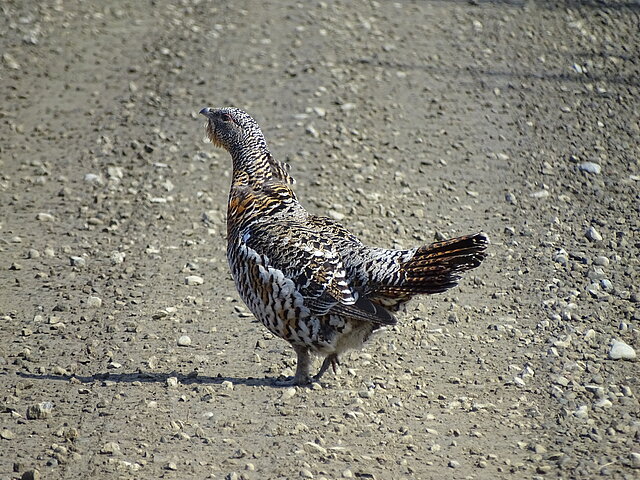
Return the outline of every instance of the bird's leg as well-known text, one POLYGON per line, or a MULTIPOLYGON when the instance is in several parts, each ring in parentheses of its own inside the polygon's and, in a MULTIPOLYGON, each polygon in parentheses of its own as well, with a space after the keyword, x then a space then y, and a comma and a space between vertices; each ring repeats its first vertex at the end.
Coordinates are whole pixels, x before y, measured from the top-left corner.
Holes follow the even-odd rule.
POLYGON ((293 347, 297 355, 297 366, 295 375, 293 381, 293 385, 304 385, 310 383, 311 379, 310 373, 311 359, 308 347, 294 345, 293 347))
POLYGON ((313 378, 314 381, 319 381, 323 374, 328 370, 329 366, 331 366, 335 375, 336 371, 336 368, 339 364, 339 362, 337 354, 329 354, 324 360, 319 371, 313 378))

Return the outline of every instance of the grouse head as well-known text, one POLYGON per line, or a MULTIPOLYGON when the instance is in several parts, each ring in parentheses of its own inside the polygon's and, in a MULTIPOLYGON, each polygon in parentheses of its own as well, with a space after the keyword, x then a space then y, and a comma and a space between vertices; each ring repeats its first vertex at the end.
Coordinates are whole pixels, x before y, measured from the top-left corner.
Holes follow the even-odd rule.
POLYGON ((207 117, 208 121, 206 129, 208 137, 214 145, 224 148, 231 153, 249 148, 257 148, 258 149, 266 147, 266 143, 263 135, 256 121, 249 115, 245 112, 239 109, 231 107, 217 108, 204 107, 199 113, 207 117))

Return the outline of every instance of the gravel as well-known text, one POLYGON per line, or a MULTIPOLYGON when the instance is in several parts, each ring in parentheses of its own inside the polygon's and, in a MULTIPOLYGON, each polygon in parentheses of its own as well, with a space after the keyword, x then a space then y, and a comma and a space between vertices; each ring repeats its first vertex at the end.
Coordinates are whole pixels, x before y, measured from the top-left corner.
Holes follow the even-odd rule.
POLYGON ((317 478, 611 478, 629 480, 638 477, 638 346, 640 257, 637 194, 640 170, 637 12, 629 2, 270 2, 258 11, 252 2, 159 1, 152 10, 137 1, 88 2, 7 2, 3 6, 0 188, 1 318, 0 355, 0 477, 5 478, 317 478), (259 120, 274 156, 290 163, 299 198, 313 212, 337 218, 371 246, 406 248, 483 229, 493 238, 489 258, 454 290, 412 302, 393 327, 372 338, 365 350, 343 356, 340 369, 307 388, 289 388, 281 377, 295 373, 292 350, 257 323, 238 299, 225 259, 225 206, 231 162, 226 153, 205 142, 199 108, 227 104, 245 108, 259 120))

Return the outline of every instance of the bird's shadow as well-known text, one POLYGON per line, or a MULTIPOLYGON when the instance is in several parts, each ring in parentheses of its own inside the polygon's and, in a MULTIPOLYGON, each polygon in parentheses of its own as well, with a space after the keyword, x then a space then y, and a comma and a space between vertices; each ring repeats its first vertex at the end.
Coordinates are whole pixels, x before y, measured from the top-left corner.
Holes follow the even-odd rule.
POLYGON ((218 375, 214 377, 200 375, 195 372, 185 374, 176 372, 166 373, 140 372, 131 373, 98 373, 91 375, 70 375, 34 374, 23 372, 16 372, 17 376, 22 378, 36 380, 70 381, 74 380, 82 384, 90 384, 105 381, 110 381, 118 383, 131 383, 135 382, 148 383, 167 383, 167 380, 172 377, 176 378, 179 384, 188 385, 219 385, 227 381, 235 385, 244 385, 254 387, 263 386, 261 387, 282 388, 290 387, 291 383, 278 378, 255 378, 251 377, 245 378, 234 377, 218 375))

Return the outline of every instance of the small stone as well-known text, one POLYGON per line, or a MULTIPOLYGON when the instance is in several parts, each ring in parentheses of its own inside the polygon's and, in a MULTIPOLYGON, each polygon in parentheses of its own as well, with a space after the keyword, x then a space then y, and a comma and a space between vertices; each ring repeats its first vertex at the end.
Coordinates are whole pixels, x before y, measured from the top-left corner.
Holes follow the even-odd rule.
POLYGON ((629 456, 631 463, 631 467, 635 469, 640 469, 640 453, 635 452, 631 452, 629 456))
POLYGON ((83 257, 77 256, 71 256, 69 257, 70 265, 73 266, 79 267, 83 267, 86 265, 86 261, 83 257))
POLYGON ((15 438, 15 433, 10 430, 5 428, 1 431, 0 432, 0 437, 3 439, 8 440, 13 440, 11 439, 15 438))
POLYGON ((34 249, 29 249, 27 253, 27 258, 31 259, 35 259, 40 257, 40 253, 38 250, 34 249))
POLYGON ((121 450, 119 444, 115 442, 106 442, 102 447, 100 451, 101 454, 114 455, 119 454, 121 450))
POLYGON ((230 391, 234 389, 234 386, 232 382, 227 380, 221 383, 222 388, 230 391))
POLYGON ((41 402, 41 403, 29 406, 26 413, 27 419, 33 420, 38 419, 44 419, 49 417, 51 413, 54 405, 50 402, 41 402))
POLYGON ((600 282, 600 286, 605 290, 611 290, 613 289, 613 285, 611 281, 607 279, 601 279, 600 282))
POLYGON ((297 392, 296 388, 294 387, 290 387, 283 391, 282 395, 281 396, 281 400, 287 400, 295 396, 297 392))
POLYGON ((449 467, 452 468, 458 468, 460 467, 460 463, 458 461, 454 460, 450 460, 448 464, 449 467))
POLYGON ((41 221, 42 222, 52 222, 56 219, 55 218, 52 214, 46 213, 38 213, 37 216, 37 220, 41 221))
POLYGON ((88 183, 101 183, 101 178, 99 175, 91 173, 87 173, 84 177, 84 181, 88 183))
POLYGON ((318 138, 319 137, 319 133, 318 132, 313 125, 314 124, 309 124, 305 129, 305 133, 306 133, 314 138, 318 138))
POLYGON ((599 164, 592 162, 584 162, 578 165, 578 167, 580 171, 582 171, 593 174, 600 174, 601 172, 601 167, 599 164))
POLYGON ((300 476, 303 478, 310 478, 310 479, 314 478, 313 473, 307 469, 302 469, 300 472, 300 476))
POLYGON ((535 444, 533 448, 533 451, 537 454, 543 454, 547 452, 547 448, 540 444, 535 444))
POLYGON ((25 471, 21 477, 21 480, 40 480, 41 476, 40 472, 36 469, 33 470, 25 471))
POLYGON ((328 215, 333 219, 337 221, 341 221, 344 220, 345 216, 343 213, 333 210, 329 210, 328 215))
POLYGON ((585 235, 587 239, 593 242, 597 242, 602 241, 602 237, 600 233, 592 226, 586 231, 585 235))
POLYGON ((327 453, 327 449, 313 442, 306 442, 303 446, 303 448, 307 453, 315 455, 319 454, 323 455, 327 453))
POLYGON ((598 266, 602 266, 605 267, 609 265, 610 261, 607 257, 603 256, 597 256, 593 261, 594 264, 598 266))
POLYGON ((579 407, 577 407, 579 408, 572 412, 575 417, 581 419, 588 419, 588 407, 587 405, 583 405, 579 407))
POLYGON ((176 463, 174 462, 168 462, 166 466, 165 465, 165 469, 173 471, 176 471, 178 468, 176 463))
POLYGON ((624 342, 616 339, 612 343, 611 348, 609 352, 609 357, 612 359, 617 360, 621 359, 626 360, 634 360, 636 357, 636 353, 634 349, 630 346, 624 342))
POLYGON ((567 252, 563 249, 561 248, 555 252, 553 256, 553 261, 558 263, 562 265, 567 265, 569 260, 569 258, 567 252))
POLYGON ((115 265, 123 263, 127 255, 121 252, 115 251, 111 254, 110 259, 112 264, 115 265))
POLYGON ((180 346, 184 347, 192 345, 191 344, 191 339, 189 336, 185 335, 182 336, 177 339, 177 345, 180 346))
POLYGON ((505 195, 505 201, 512 205, 517 205, 517 199, 514 193, 508 193, 506 194, 505 195))
POLYGON ((204 279, 202 277, 194 275, 190 275, 192 276, 186 276, 184 280, 186 285, 192 286, 201 285, 204 283, 204 279))
POLYGON ((12 55, 8 53, 4 53, 2 56, 4 62, 9 69, 18 70, 22 67, 20 65, 12 55))
POLYGON ((541 191, 534 192, 530 194, 530 197, 538 199, 541 199, 546 198, 550 196, 550 192, 547 190, 539 190, 541 191))
POLYGON ((177 377, 169 377, 166 379, 166 383, 169 388, 176 388, 178 385, 178 381, 177 377))
POLYGON ((100 308, 102 305, 102 299, 96 296, 89 296, 87 300, 87 306, 90 308, 100 308))

